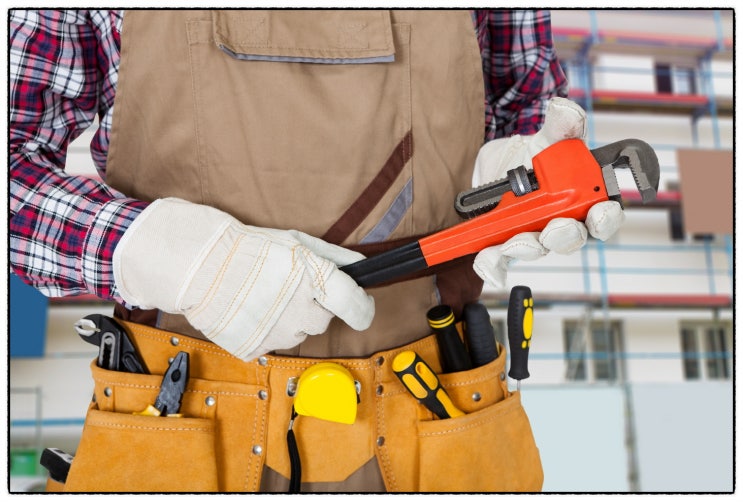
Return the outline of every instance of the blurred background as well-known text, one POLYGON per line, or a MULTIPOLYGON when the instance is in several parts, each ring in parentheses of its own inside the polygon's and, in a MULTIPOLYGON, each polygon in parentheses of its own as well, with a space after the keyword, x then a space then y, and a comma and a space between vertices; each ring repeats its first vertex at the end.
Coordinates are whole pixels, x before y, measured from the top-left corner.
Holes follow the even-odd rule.
MULTIPOLYGON (((620 178, 627 218, 622 230, 608 242, 590 241, 582 251, 569 256, 548 256, 535 263, 512 263, 508 284, 530 286, 535 302, 533 335, 529 363, 530 378, 521 381, 522 398, 541 452, 545 474, 544 491, 604 493, 624 492, 725 493, 734 489, 733 190, 733 10, 558 10, 552 11, 554 43, 571 84, 570 97, 586 109, 589 117, 588 144, 591 148, 634 136, 653 145, 661 163, 660 193, 655 204, 641 207, 629 174, 620 178)), ((82 341, 72 328, 74 321, 93 313, 111 314, 111 305, 91 297, 48 300, 10 275, 9 466, 11 492, 40 490, 46 475, 38 465, 38 454, 47 446, 74 453, 92 392, 89 366, 98 350, 82 341)), ((87 149, 92 135, 87 133, 71 144, 67 171, 96 177, 87 149)), ((485 290, 484 295, 498 337, 504 342, 508 292, 485 290)))

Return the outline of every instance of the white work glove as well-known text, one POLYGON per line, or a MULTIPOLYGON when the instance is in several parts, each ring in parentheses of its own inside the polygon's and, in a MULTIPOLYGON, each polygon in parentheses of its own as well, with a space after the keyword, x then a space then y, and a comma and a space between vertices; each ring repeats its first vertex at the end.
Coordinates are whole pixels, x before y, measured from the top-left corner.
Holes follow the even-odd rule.
POLYGON ((123 301, 141 308, 157 308, 166 312, 185 315, 191 325, 217 344, 237 357, 247 361, 276 349, 286 349, 296 346, 308 336, 323 333, 335 314, 355 330, 364 330, 370 326, 374 313, 374 299, 337 267, 362 259, 363 255, 331 244, 298 231, 269 229, 244 225, 233 217, 215 208, 172 198, 155 200, 140 214, 126 231, 115 249, 113 260, 115 282, 123 301))
MULTIPOLYGON (((530 232, 518 234, 502 244, 484 249, 475 257, 474 268, 478 275, 489 284, 499 289, 505 288, 508 264, 514 259, 525 260, 534 260, 552 251, 563 254, 569 254, 581 248, 586 242, 588 233, 597 239, 606 240, 619 229, 624 220, 624 214, 619 203, 614 201, 596 203, 589 211, 585 223, 569 218, 558 218, 551 220, 541 232, 530 232)), ((506 177, 507 171, 522 165, 531 170, 533 157, 552 144, 565 139, 584 139, 586 127, 586 114, 580 106, 565 98, 553 98, 548 105, 543 126, 534 136, 515 136, 493 140, 483 145, 477 157, 473 174, 473 186, 477 186, 506 177)))

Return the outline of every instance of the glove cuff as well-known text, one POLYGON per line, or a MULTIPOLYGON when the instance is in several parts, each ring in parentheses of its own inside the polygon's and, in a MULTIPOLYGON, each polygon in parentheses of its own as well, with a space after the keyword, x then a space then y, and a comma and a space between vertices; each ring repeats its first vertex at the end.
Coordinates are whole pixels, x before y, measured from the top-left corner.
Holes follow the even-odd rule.
POLYGON ((194 264, 201 262, 201 258, 212 247, 214 242, 229 224, 235 221, 233 217, 217 209, 174 198, 167 198, 154 201, 137 217, 126 231, 114 250, 113 259, 114 280, 122 299, 128 304, 145 309, 156 308, 172 313, 179 313, 178 298, 183 284, 187 284, 194 271, 194 264))

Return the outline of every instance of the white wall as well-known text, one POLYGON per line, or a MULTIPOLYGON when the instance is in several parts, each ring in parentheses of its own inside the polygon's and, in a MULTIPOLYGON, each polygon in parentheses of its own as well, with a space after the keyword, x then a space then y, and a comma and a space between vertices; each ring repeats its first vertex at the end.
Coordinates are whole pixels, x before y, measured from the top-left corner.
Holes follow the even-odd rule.
POLYGON ((731 428, 733 421, 733 390, 730 382, 700 382, 681 385, 667 384, 652 384, 636 385, 631 388, 634 401, 638 461, 641 473, 640 489, 645 492, 691 492, 698 493, 733 492, 733 454, 735 446, 731 428))
POLYGON ((566 493, 613 492, 712 493, 733 491, 732 386, 729 382, 719 382, 634 384, 625 389, 618 386, 588 386, 564 385, 559 388, 540 386, 526 380, 522 385, 522 401, 529 417, 541 455, 545 474, 544 491, 566 493), (630 485, 630 451, 625 441, 626 436, 625 419, 627 398, 632 403, 636 486, 630 485))

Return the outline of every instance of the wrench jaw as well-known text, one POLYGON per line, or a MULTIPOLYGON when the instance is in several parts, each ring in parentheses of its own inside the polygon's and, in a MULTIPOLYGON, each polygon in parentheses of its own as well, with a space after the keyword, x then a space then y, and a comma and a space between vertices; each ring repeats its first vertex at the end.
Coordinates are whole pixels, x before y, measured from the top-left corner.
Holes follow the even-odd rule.
POLYGON ((610 199, 619 200, 619 190, 615 173, 610 173, 609 169, 629 168, 642 199, 644 205, 656 199, 659 183, 660 171, 657 157, 653 148, 643 141, 636 139, 625 139, 590 151, 601 167, 610 199))
POLYGON ((614 170, 615 168, 613 164, 609 164, 601 167, 605 186, 609 199, 618 202, 624 208, 621 197, 618 181, 614 170))

